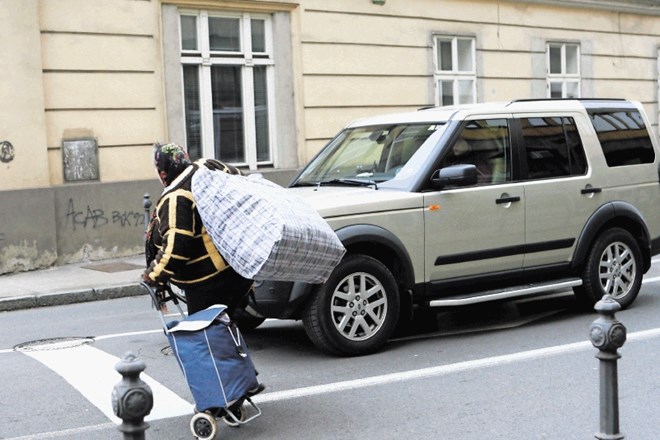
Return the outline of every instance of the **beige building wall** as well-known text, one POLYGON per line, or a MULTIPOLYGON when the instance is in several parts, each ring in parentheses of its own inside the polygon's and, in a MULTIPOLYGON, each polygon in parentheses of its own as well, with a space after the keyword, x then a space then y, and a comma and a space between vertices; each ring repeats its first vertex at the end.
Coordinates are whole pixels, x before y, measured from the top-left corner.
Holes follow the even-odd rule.
POLYGON ((660 9, 656 2, 627 0, 386 0, 384 6, 365 0, 4 0, 0 2, 0 65, 3 73, 0 93, 0 273, 37 268, 53 264, 140 253, 144 228, 142 198, 147 191, 155 200, 160 189, 154 177, 150 154, 153 141, 184 140, 178 35, 171 33, 178 25, 178 8, 272 14, 276 31, 276 75, 277 169, 263 169, 265 176, 280 170, 281 183, 310 159, 348 122, 365 116, 411 110, 435 104, 433 36, 472 36, 476 41, 477 102, 546 97, 547 42, 579 43, 582 97, 626 98, 642 102, 658 133, 660 73, 660 9), (97 145, 98 179, 70 183, 64 179, 63 142, 91 138, 97 145))
MULTIPOLYGON (((39 0, 5 0, 0 3, 0 70, 2 78, 0 82, 0 140, 4 147, 0 164, 0 190, 23 189, 46 186, 49 182, 46 149, 46 138, 43 93, 39 17, 39 0)), ((11 208, 2 205, 3 210, 11 208)))
POLYGON ((50 184, 63 183, 62 160, 62 140, 92 138, 98 142, 99 177, 101 182, 147 179, 153 176, 150 155, 151 147, 155 141, 165 139, 160 29, 160 6, 158 1, 114 0, 62 0, 40 2, 40 21, 43 67, 43 81, 50 184))
POLYGON ((304 0, 301 17, 301 51, 304 98, 305 159, 309 159, 344 125, 355 118, 395 111, 405 111, 434 104, 433 63, 433 34, 471 36, 476 38, 477 100, 481 102, 546 97, 546 42, 579 42, 581 50, 582 97, 625 98, 642 101, 657 133, 658 115, 658 47, 660 43, 660 8, 638 8, 636 2, 499 1, 427 0, 386 1, 385 5, 376 5, 369 1, 339 0, 304 0))

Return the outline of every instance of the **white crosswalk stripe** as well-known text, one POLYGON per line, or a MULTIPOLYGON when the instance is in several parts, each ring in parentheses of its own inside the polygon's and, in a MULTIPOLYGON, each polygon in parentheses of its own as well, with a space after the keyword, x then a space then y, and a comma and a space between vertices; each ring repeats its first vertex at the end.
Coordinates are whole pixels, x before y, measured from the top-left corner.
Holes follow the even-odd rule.
MULTIPOLYGON (((112 408, 110 396, 115 385, 121 380, 121 376, 114 368, 120 359, 103 351, 89 345, 83 345, 77 347, 55 350, 44 350, 26 351, 25 354, 37 360, 61 376, 79 392, 115 423, 122 423, 115 415, 112 408)), ((146 420, 154 420, 180 416, 193 413, 193 409, 191 404, 143 372, 139 377, 150 386, 154 396, 154 407, 146 420)))

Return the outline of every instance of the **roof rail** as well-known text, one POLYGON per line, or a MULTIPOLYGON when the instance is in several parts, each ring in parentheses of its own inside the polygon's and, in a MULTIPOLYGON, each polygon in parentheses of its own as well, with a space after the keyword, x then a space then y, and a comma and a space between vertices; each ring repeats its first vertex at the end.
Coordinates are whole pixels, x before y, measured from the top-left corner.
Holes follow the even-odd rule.
POLYGON ((553 101, 627 101, 623 98, 527 98, 525 99, 516 99, 509 102, 506 106, 516 103, 525 102, 530 102, 553 101))

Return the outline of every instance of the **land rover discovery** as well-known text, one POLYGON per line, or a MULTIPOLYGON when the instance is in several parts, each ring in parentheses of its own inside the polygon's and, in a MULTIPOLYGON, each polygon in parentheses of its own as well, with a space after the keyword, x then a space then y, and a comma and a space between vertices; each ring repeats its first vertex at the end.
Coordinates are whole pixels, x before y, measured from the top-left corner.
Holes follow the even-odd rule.
POLYGON ((324 285, 275 282, 260 282, 248 310, 260 318, 302 319, 308 337, 323 351, 338 355, 362 355, 382 348, 401 320, 410 319, 412 309, 457 306, 543 294, 572 288, 579 302, 591 307, 605 294, 613 296, 624 309, 632 304, 639 292, 643 274, 650 268, 652 256, 660 253, 660 150, 641 105, 627 100, 520 100, 512 102, 423 109, 419 111, 365 119, 351 123, 329 142, 292 182, 289 189, 310 202, 331 225, 348 251, 324 285))

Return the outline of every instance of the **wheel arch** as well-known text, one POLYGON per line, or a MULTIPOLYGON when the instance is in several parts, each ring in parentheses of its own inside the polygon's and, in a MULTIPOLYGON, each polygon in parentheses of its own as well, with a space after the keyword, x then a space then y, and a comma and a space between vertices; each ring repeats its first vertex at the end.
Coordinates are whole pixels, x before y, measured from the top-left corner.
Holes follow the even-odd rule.
POLYGON ((649 232, 642 214, 638 209, 629 203, 622 201, 614 201, 603 205, 594 212, 585 225, 579 237, 571 265, 573 269, 579 269, 582 265, 591 247, 596 239, 604 230, 615 227, 619 227, 630 232, 638 243, 642 254, 643 264, 643 273, 647 272, 651 265, 651 241, 649 232))
POLYGON ((363 254, 373 257, 385 265, 392 273, 397 281, 402 308, 400 317, 409 316, 412 312, 414 283, 414 270, 411 258, 402 241, 392 232, 379 226, 366 224, 356 224, 341 228, 336 231, 337 235, 347 249, 347 254, 363 254))

